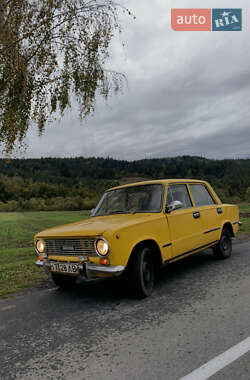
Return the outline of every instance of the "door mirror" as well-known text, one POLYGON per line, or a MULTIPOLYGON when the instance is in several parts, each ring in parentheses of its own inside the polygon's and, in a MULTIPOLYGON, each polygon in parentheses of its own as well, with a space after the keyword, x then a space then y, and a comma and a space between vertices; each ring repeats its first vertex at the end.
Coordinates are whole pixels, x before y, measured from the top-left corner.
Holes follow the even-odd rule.
POLYGON ((172 201, 170 204, 166 205, 166 213, 170 213, 175 210, 179 209, 183 207, 183 203, 177 200, 176 201, 172 201))

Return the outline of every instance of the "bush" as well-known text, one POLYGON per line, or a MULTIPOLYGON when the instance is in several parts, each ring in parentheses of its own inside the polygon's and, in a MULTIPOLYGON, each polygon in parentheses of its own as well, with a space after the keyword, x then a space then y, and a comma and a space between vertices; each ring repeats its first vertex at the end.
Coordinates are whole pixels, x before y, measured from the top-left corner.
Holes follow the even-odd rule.
POLYGON ((250 187, 248 187, 246 191, 245 200, 248 202, 250 202, 250 187))
POLYGON ((84 208, 82 209, 88 210, 92 210, 90 209, 95 208, 98 202, 98 199, 92 198, 85 198, 83 202, 84 208))
POLYGON ((0 202, 0 212, 9 212, 18 211, 19 209, 19 205, 17 201, 9 201, 5 203, 4 202, 0 202))
POLYGON ((89 210, 95 207, 98 201, 97 199, 89 198, 84 199, 80 196, 76 196, 74 197, 57 197, 45 199, 41 198, 35 198, 33 197, 27 200, 25 199, 19 199, 18 201, 14 201, 0 202, 0 212, 19 211, 75 211, 88 209, 89 210))

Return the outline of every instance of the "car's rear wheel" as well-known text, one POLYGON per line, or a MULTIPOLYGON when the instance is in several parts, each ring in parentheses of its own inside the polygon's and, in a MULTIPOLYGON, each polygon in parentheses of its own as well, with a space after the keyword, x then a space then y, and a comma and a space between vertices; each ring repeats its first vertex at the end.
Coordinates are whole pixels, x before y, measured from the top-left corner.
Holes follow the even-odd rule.
POLYGON ((227 228, 223 228, 220 239, 219 243, 215 246, 213 248, 213 252, 216 258, 221 259, 226 259, 230 257, 232 252, 232 238, 230 233, 227 228))
POLYGON ((63 289, 69 289, 73 287, 75 285, 76 281, 76 277, 74 276, 69 276, 61 274, 53 273, 51 273, 52 279, 55 284, 56 285, 63 289))
POLYGON ((153 254, 148 247, 143 247, 136 253, 131 264, 130 276, 129 280, 132 286, 133 292, 137 298, 144 298, 150 296, 153 290, 154 286, 155 278, 154 261, 153 254))

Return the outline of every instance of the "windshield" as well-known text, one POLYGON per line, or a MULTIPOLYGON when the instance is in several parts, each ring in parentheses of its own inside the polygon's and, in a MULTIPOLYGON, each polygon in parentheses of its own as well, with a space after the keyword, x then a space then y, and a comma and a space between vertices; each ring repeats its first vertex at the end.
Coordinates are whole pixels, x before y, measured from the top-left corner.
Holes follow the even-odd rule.
POLYGON ((101 215, 118 214, 126 213, 147 212, 160 212, 162 207, 162 198, 163 186, 160 184, 156 184, 154 185, 146 185, 126 187, 120 189, 108 191, 104 194, 96 208, 93 216, 101 215))
POLYGON ((106 192, 101 199, 94 212, 93 216, 107 215, 111 214, 124 213, 149 212, 160 212, 162 208, 162 202, 163 186, 160 184, 155 184, 151 185, 143 185, 123 188, 106 192))

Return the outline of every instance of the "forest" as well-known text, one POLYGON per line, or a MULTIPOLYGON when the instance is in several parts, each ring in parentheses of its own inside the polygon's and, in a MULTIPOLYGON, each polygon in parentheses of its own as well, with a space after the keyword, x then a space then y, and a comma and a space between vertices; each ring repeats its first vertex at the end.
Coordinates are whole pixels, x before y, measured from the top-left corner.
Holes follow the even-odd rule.
POLYGON ((118 160, 110 158, 85 158, 81 157, 73 158, 11 159, 0 159, 0 211, 23 211, 86 210, 93 208, 105 189, 121 184, 143 180, 169 178, 190 178, 207 180, 216 190, 222 201, 235 203, 250 202, 250 159, 233 159, 217 160, 191 156, 179 156, 179 157, 148 159, 133 161, 118 160))

